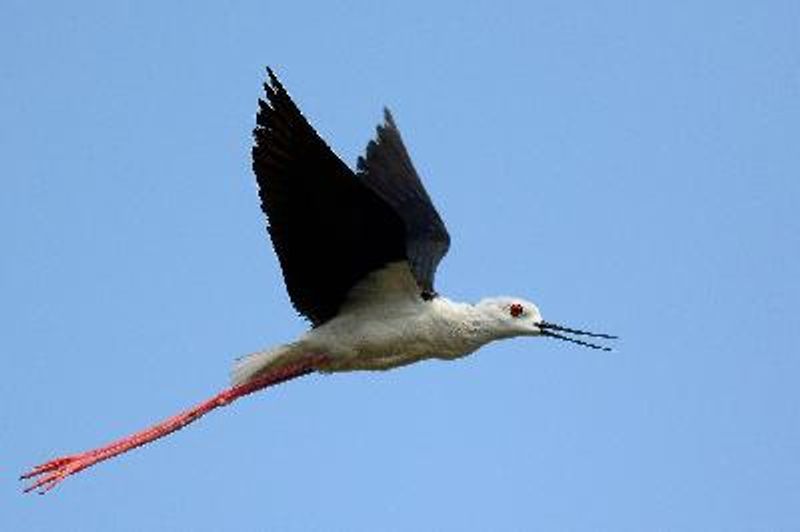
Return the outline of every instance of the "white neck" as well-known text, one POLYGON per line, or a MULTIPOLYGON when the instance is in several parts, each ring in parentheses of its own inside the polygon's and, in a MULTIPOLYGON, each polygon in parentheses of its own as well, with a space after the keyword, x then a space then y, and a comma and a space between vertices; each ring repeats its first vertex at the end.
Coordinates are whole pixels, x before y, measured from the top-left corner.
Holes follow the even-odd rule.
POLYGON ((455 302, 443 297, 439 297, 432 302, 434 311, 442 320, 444 325, 452 330, 459 337, 457 342, 467 354, 492 341, 517 336, 521 333, 505 326, 504 322, 496 316, 496 312, 481 302, 475 304, 455 302))

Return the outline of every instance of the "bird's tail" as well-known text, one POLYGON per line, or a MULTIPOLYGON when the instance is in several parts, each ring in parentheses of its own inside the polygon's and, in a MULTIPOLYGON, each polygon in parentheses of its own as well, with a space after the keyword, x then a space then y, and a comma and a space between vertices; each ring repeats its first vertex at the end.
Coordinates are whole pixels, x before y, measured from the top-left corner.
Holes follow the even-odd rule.
POLYGON ((230 374, 231 385, 235 387, 247 383, 267 370, 275 367, 282 363, 289 361, 291 356, 296 352, 294 343, 277 347, 269 350, 252 353, 236 359, 230 374))

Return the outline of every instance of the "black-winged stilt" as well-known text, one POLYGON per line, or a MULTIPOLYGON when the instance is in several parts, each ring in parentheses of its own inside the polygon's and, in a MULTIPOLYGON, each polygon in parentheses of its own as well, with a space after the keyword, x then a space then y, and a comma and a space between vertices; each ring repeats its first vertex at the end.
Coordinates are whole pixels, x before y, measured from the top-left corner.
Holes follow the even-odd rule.
POLYGON ((565 334, 610 339, 616 337, 573 329, 544 321, 536 305, 520 298, 504 297, 485 299, 476 304, 458 303, 439 296, 434 289, 435 270, 451 244, 449 235, 414 169, 391 114, 385 109, 384 120, 353 173, 330 149, 307 122, 272 71, 268 69, 269 80, 264 85, 267 101, 260 100, 252 157, 263 209, 269 221, 268 229, 283 272, 286 287, 294 307, 314 326, 294 342, 241 358, 233 367, 232 386, 210 399, 142 431, 93 450, 57 458, 32 469, 21 477, 34 480, 24 491, 48 491, 69 475, 176 431, 210 411, 263 388, 310 373, 362 370, 384 370, 431 358, 454 359, 468 355, 490 341, 518 336, 547 336, 606 351, 610 349, 565 334))

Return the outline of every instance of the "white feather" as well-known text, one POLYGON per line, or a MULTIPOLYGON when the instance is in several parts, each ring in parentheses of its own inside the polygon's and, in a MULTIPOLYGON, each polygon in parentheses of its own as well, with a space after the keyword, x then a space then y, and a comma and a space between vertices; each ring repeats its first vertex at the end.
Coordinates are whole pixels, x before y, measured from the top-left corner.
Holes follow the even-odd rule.
POLYGON ((314 355, 324 355, 326 360, 318 369, 324 372, 364 370, 385 370, 431 358, 454 359, 467 355, 491 340, 513 336, 540 334, 535 322, 541 319, 534 304, 523 302, 530 311, 518 318, 509 315, 508 308, 512 302, 522 301, 506 298, 485 300, 476 305, 453 302, 441 296, 428 301, 422 299, 406 261, 392 263, 369 275, 352 289, 337 315, 332 319, 306 333, 295 342, 266 351, 254 353, 237 360, 232 371, 233 385, 245 383, 263 372, 298 359, 314 355))

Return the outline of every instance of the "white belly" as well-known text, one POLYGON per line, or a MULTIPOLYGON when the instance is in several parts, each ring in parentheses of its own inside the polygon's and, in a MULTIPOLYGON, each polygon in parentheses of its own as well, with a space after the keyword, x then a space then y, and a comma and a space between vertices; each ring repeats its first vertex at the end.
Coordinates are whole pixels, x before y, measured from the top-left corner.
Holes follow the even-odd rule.
POLYGON ((457 305, 443 298, 437 298, 431 301, 415 300, 393 305, 367 306, 340 316, 318 328, 311 330, 297 342, 299 348, 327 354, 330 361, 323 369, 327 371, 339 371, 387 369, 412 363, 427 358, 451 359, 466 355, 477 348, 462 320, 453 315, 461 305, 457 305))

